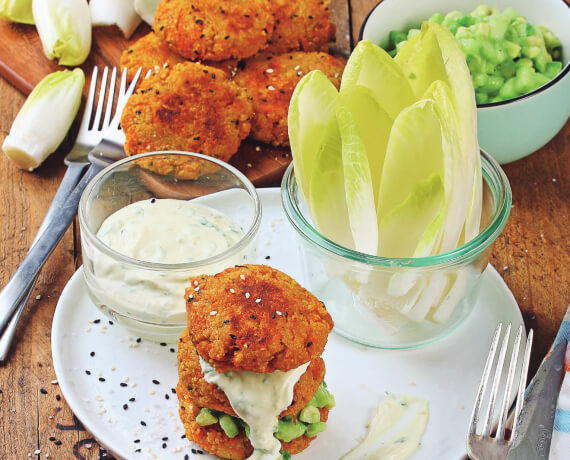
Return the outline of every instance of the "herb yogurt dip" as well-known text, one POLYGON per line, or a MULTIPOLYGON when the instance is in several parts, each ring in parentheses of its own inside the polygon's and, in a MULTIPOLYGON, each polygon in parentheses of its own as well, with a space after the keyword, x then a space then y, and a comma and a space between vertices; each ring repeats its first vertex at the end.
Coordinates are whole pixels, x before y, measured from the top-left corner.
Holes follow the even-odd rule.
MULTIPOLYGON (((237 243, 244 235, 241 229, 232 219, 210 207, 189 201, 170 199, 156 199, 152 198, 128 205, 107 217, 97 233, 97 237, 110 248, 118 253, 140 261, 163 264, 180 264, 200 261, 224 252, 237 243)), ((169 324, 182 324, 186 319, 184 292, 190 276, 200 274, 212 274, 244 261, 244 254, 240 251, 228 259, 196 269, 161 270, 122 262, 102 252, 96 252, 92 258, 95 286, 91 286, 98 300, 98 304, 102 303, 121 314, 147 322, 169 324)))

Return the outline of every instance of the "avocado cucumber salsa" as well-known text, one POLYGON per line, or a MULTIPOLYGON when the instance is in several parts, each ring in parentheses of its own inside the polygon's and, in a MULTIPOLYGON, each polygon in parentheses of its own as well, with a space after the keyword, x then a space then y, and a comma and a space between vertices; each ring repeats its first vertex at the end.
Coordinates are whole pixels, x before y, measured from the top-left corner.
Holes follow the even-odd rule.
MULTIPOLYGON (((483 104, 504 101, 530 92, 546 83, 556 76, 562 70, 562 53, 560 40, 545 26, 534 26, 530 24, 512 8, 506 8, 502 13, 497 9, 481 5, 468 14, 453 10, 445 16, 437 12, 428 19, 445 27, 453 33, 462 47, 472 78, 477 104, 483 104)), ((391 31, 386 49, 393 57, 408 39, 419 33, 419 29, 412 28, 407 31, 391 31)))
MULTIPOLYGON (((334 397, 326 388, 326 383, 322 382, 313 397, 301 411, 300 410, 295 419, 291 416, 286 416, 278 420, 278 427, 274 435, 279 440, 285 442, 289 442, 296 438, 305 435, 309 437, 313 437, 326 429, 326 423, 320 420, 320 408, 332 409, 336 403, 334 397)), ((239 432, 241 426, 245 431, 249 438, 249 426, 240 418, 231 416, 222 412, 206 408, 202 408, 196 418, 196 422, 200 425, 204 426, 211 425, 218 423, 226 435, 230 438, 235 437, 239 432)), ((286 451, 282 452, 282 459, 287 459, 288 453, 286 451)))

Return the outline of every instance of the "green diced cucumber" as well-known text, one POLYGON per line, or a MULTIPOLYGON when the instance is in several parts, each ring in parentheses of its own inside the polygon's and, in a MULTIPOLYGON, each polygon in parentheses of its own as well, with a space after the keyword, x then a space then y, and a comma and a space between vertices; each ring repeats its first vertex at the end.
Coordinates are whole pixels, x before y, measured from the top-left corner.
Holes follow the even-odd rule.
POLYGON ((546 63, 546 69, 545 67, 544 75, 551 79, 555 77, 562 69, 562 63, 559 61, 554 61, 546 63))
POLYGON ((496 71, 504 78, 509 78, 515 75, 516 71, 516 66, 513 60, 507 60, 497 65, 496 71))
POLYGON ((489 75, 488 77, 487 84, 483 87, 481 89, 491 96, 499 92, 505 81, 501 76, 497 75, 489 75))
POLYGON ((286 416, 279 420, 278 425, 278 431, 274 434, 276 438, 284 442, 288 442, 305 434, 307 427, 302 421, 298 420, 294 422, 292 416, 286 416))
POLYGON ((519 94, 517 90, 515 81, 516 77, 512 77, 514 78, 507 79, 503 86, 500 89, 498 96, 498 100, 491 99, 490 102, 495 102, 510 99, 518 96, 519 94))
POLYGON ((407 39, 409 39, 418 34, 419 32, 420 34, 420 29, 417 29, 413 28, 409 30, 407 35, 407 39))
POLYGON ((285 450, 284 450, 282 451, 281 452, 281 460, 291 460, 291 456, 289 452, 285 450))
POLYGON ((489 100, 489 96, 485 93, 480 91, 476 91, 475 93, 476 103, 479 104, 484 104, 488 102, 489 100))
POLYGON ((308 424, 306 434, 309 437, 313 437, 317 435, 326 429, 326 423, 324 422, 318 422, 316 423, 308 424))
POLYGON ((515 61, 516 68, 524 67, 533 68, 533 61, 530 59, 526 58, 522 58, 515 61))
POLYGON ((492 12, 490 7, 486 5, 478 5, 471 13, 470 12, 471 16, 481 19, 482 19, 492 14, 490 13, 492 12))
POLYGON ((220 426, 228 437, 231 438, 235 437, 239 432, 239 428, 234 420, 231 416, 227 414, 220 415, 219 422, 220 426))
POLYGON ((311 424, 311 423, 315 423, 320 421, 320 412, 318 408, 314 406, 307 406, 302 409, 299 414, 299 419, 303 422, 311 424))
POLYGON ((444 17, 441 13, 434 13, 428 20, 431 22, 439 24, 442 24, 444 17))
POLYGON ((494 16, 489 18, 490 36, 496 40, 500 40, 504 39, 507 29, 510 24, 510 21, 502 15, 494 16))
POLYGON ((407 35, 405 32, 393 30, 389 32, 389 48, 395 48, 398 43, 407 39, 407 35))
POLYGON ((202 426, 206 426, 214 424, 218 422, 218 418, 213 414, 211 410, 206 408, 202 408, 196 417, 196 421, 198 424, 202 426))

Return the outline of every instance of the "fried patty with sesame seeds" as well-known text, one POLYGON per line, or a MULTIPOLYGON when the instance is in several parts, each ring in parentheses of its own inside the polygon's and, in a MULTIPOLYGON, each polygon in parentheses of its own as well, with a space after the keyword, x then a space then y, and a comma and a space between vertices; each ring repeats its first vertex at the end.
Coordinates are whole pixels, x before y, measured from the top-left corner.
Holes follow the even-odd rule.
POLYGON ((274 30, 269 40, 269 44, 265 51, 269 53, 278 54, 296 50, 309 51, 326 51, 326 44, 335 40, 335 27, 330 21, 330 0, 306 0, 302 1, 280 0, 272 0, 271 4, 275 20, 274 30))
MULTIPOLYGON (((188 392, 194 403, 201 407, 205 407, 224 412, 233 416, 238 416, 231 406, 225 393, 215 385, 207 382, 204 378, 196 349, 185 330, 178 343, 179 382, 188 392)), ((307 369, 301 376, 294 388, 293 403, 281 413, 280 417, 288 415, 296 415, 311 399, 324 378, 325 370, 324 361, 318 356, 312 360, 307 369)))
POLYGON ((333 322, 323 303, 289 276, 273 268, 262 265, 245 265, 231 268, 212 276, 202 275, 190 279, 191 285, 186 290, 185 297, 187 304, 189 336, 201 357, 219 372, 234 370, 246 370, 262 373, 291 370, 320 356, 327 341, 327 337, 333 326, 333 322))
MULTIPOLYGON (((201 408, 192 402, 192 398, 188 391, 179 384, 176 390, 180 405, 179 413, 185 429, 186 437, 190 440, 197 443, 208 451, 223 458, 237 460, 244 460, 252 454, 253 449, 242 427, 239 428, 239 432, 234 438, 229 438, 223 431, 219 424, 215 424, 206 426, 201 426, 196 422, 196 418, 201 408)), ((315 437, 309 437, 304 435, 287 442, 281 442, 283 450, 287 451, 291 454, 296 454, 304 450, 315 437)), ((322 421, 328 420, 328 408, 319 409, 322 421)))
POLYGON ((128 80, 131 81, 138 69, 143 68, 142 75, 144 76, 149 70, 156 72, 164 67, 172 66, 186 61, 186 59, 170 50, 170 49, 157 34, 151 32, 135 42, 123 52, 120 61, 121 69, 128 68, 128 80))
POLYGON ((262 55, 245 61, 243 68, 239 69, 233 80, 248 92, 253 101, 254 117, 250 136, 257 140, 277 146, 285 146, 289 145, 287 125, 287 117, 290 100, 297 84, 304 75, 313 70, 322 70, 335 86, 339 88, 345 62, 339 58, 323 52, 293 52, 277 55, 262 55))
MULTIPOLYGON (((161 150, 178 150, 202 153, 227 161, 236 153, 241 141, 250 133, 252 106, 244 91, 231 81, 223 71, 193 62, 185 62, 162 70, 142 81, 135 94, 130 97, 123 112, 121 122, 126 138, 124 147, 128 155, 161 150)), ((167 169, 169 165, 153 164, 156 171, 167 169)), ((188 178, 195 178, 200 172, 190 170, 188 178)))
POLYGON ((269 0, 162 0, 159 4, 154 17, 154 30, 175 52, 189 59, 196 60, 210 60, 219 61, 232 58, 240 59, 250 57, 268 45, 267 41, 273 29, 274 20, 269 0))

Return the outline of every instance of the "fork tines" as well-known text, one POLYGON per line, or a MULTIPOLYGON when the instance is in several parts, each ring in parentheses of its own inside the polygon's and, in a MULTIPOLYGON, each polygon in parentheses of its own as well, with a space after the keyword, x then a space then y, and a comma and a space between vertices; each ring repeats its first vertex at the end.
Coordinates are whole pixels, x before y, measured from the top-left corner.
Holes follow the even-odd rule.
POLYGON ((497 441, 504 441, 511 442, 516 438, 519 416, 523 406, 527 375, 533 336, 533 330, 529 332, 524 349, 522 362, 517 366, 521 350, 521 340, 523 332, 523 325, 519 326, 512 350, 506 381, 503 375, 505 360, 511 332, 511 324, 507 325, 498 356, 496 357, 503 324, 499 323, 496 330, 487 359, 474 407, 468 434, 469 438, 487 439, 493 438, 497 441), (506 427, 516 375, 519 375, 515 411, 510 436, 505 437, 506 427), (475 434, 479 423, 482 407, 482 402, 487 390, 493 367, 495 367, 494 377, 491 387, 488 405, 483 419, 484 424, 480 435, 475 434), (501 407, 496 419, 495 414, 495 406, 501 387, 504 391, 501 407), (496 430, 491 431, 496 424, 496 430), (517 374, 517 367, 521 368, 517 374))

